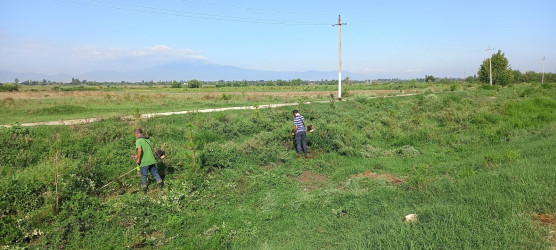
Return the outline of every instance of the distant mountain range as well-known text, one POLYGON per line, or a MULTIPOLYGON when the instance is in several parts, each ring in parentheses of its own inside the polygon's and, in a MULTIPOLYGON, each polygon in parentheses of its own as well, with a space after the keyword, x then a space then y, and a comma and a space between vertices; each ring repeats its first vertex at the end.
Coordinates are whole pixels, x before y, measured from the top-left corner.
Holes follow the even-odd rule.
MULTIPOLYGON (((141 70, 121 72, 107 70, 101 71, 96 71, 75 75, 61 74, 51 75, 35 73, 20 73, 0 70, 0 82, 13 82, 16 77, 21 82, 29 80, 38 81, 47 80, 59 82, 71 82, 72 78, 76 78, 80 80, 103 82, 115 82, 126 81, 130 82, 151 81, 158 82, 156 81, 186 80, 195 79, 203 81, 234 80, 275 80, 279 79, 284 80, 298 79, 307 80, 321 80, 325 79, 332 80, 338 78, 338 71, 306 71, 302 72, 290 71, 270 71, 243 69, 238 67, 223 65, 193 62, 172 62, 141 70)), ((368 76, 361 74, 343 71, 342 78, 348 77, 354 80, 365 80, 370 79, 370 75, 368 76)))

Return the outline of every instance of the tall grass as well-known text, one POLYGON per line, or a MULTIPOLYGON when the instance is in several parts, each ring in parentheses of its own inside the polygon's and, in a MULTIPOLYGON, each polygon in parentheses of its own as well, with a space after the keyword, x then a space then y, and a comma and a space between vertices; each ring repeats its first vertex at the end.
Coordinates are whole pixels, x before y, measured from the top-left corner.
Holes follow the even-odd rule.
POLYGON ((550 226, 536 220, 534 214, 554 215, 556 211, 556 157, 556 93, 542 86, 515 86, 514 88, 461 90, 445 93, 426 92, 417 96, 369 99, 358 96, 351 101, 295 106, 316 131, 308 135, 309 159, 297 158, 289 133, 292 126, 291 108, 262 109, 255 111, 231 111, 224 113, 199 113, 146 120, 125 121, 113 119, 87 125, 67 127, 15 127, 1 130, 0 180, 0 244, 36 248, 127 248, 131 247, 174 248, 266 248, 290 249, 307 248, 422 248, 545 249, 551 247, 550 226), (167 158, 157 166, 166 183, 164 191, 151 187, 146 197, 140 191, 137 177, 130 175, 106 189, 98 189, 120 174, 134 167, 128 156, 133 153, 134 127, 143 127, 157 145, 166 148, 167 158), (60 214, 55 215, 54 164, 59 167, 60 214), (418 214, 418 221, 413 223, 402 222, 403 217, 411 213, 418 214))

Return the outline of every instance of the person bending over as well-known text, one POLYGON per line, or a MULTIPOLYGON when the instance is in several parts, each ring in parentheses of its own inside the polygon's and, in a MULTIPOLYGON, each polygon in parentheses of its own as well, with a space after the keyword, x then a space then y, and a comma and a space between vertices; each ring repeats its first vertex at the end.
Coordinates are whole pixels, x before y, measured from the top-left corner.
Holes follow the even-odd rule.
POLYGON ((147 193, 147 186, 146 182, 148 173, 149 171, 153 177, 162 189, 163 185, 163 182, 156 169, 156 161, 149 137, 144 134, 141 128, 134 129, 134 134, 136 138, 136 144, 137 154, 132 156, 136 163, 140 167, 141 177, 141 185, 142 189, 145 194, 147 193))

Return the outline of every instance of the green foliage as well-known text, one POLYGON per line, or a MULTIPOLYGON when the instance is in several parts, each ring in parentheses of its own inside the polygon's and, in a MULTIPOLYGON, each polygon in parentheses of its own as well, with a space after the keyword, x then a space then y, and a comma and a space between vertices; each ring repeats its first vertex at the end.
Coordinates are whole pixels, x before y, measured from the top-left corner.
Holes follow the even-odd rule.
POLYGON ((16 123, 0 133, 0 139, 4 145, 2 152, 0 155, 0 167, 24 168, 37 162, 46 145, 38 145, 34 143, 34 136, 31 134, 29 129, 16 123))
POLYGON ((460 248, 511 249, 516 247, 542 249, 551 247, 547 228, 537 225, 534 214, 555 214, 556 203, 554 150, 556 146, 556 96, 552 88, 541 85, 517 85, 510 88, 460 90, 452 92, 424 91, 415 96, 371 98, 359 95, 345 102, 303 104, 301 112, 317 129, 308 135, 309 158, 298 158, 293 148, 291 107, 206 113, 194 113, 135 121, 109 119, 92 124, 63 127, 14 127, 1 129, 0 157, 18 155, 19 159, 2 158, 0 171, 0 242, 3 246, 29 248, 179 248, 195 249, 214 248, 384 248, 460 248), (157 164, 167 186, 161 191, 151 185, 146 196, 140 191, 138 176, 128 175, 103 190, 99 188, 135 166, 128 157, 135 152, 132 131, 139 123, 159 145, 164 144, 168 157, 157 164), (54 184, 55 169, 58 169, 59 215, 54 213, 56 194, 54 184), (419 214, 418 222, 410 224, 403 222, 402 217, 410 213, 419 214))
POLYGON ((181 88, 183 84, 180 83, 174 80, 175 81, 172 81, 171 87, 174 88, 181 88))
POLYGON ((478 72, 479 80, 484 83, 490 83, 490 66, 492 63, 492 81, 493 85, 500 85, 504 86, 512 83, 513 81, 514 74, 509 65, 508 59, 505 56, 500 50, 490 58, 484 60, 478 72))
POLYGON ((5 84, 0 84, 0 92, 9 92, 18 91, 19 89, 19 85, 16 83, 3 83, 5 84))
POLYGON ((350 95, 349 90, 348 92, 347 88, 344 87, 343 89, 342 87, 341 96, 345 98, 345 97, 349 97, 350 95))
POLYGON ((201 82, 195 79, 193 79, 189 81, 187 86, 189 87, 187 88, 201 88, 201 84, 202 86, 201 82))

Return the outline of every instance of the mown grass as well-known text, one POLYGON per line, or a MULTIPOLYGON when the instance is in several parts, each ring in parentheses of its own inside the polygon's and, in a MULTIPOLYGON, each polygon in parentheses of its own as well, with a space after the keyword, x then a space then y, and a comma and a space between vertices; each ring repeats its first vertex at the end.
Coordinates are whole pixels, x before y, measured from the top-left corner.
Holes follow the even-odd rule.
POLYGON ((534 215, 556 215, 556 132, 556 94, 552 88, 531 85, 509 88, 460 90, 447 93, 426 92, 417 96, 369 99, 359 96, 348 102, 334 102, 264 110, 234 111, 210 114, 204 113, 130 121, 111 119, 87 125, 64 127, 11 128, 2 130, 0 177, 0 244, 37 248, 118 248, 139 247, 176 248, 248 248, 303 249, 309 248, 436 249, 547 249, 554 246, 549 225, 539 222, 534 215), (165 148, 168 157, 157 165, 167 184, 163 191, 152 186, 147 196, 139 192, 138 178, 130 175, 106 189, 98 188, 134 166, 128 156, 133 153, 133 128, 141 126, 148 131, 158 145, 165 148), (298 158, 293 151, 290 137, 292 108, 297 108, 317 130, 308 136, 310 158, 298 158), (60 213, 55 215, 54 166, 59 168, 60 213), (419 215, 416 223, 402 222, 403 217, 411 213, 419 215))

